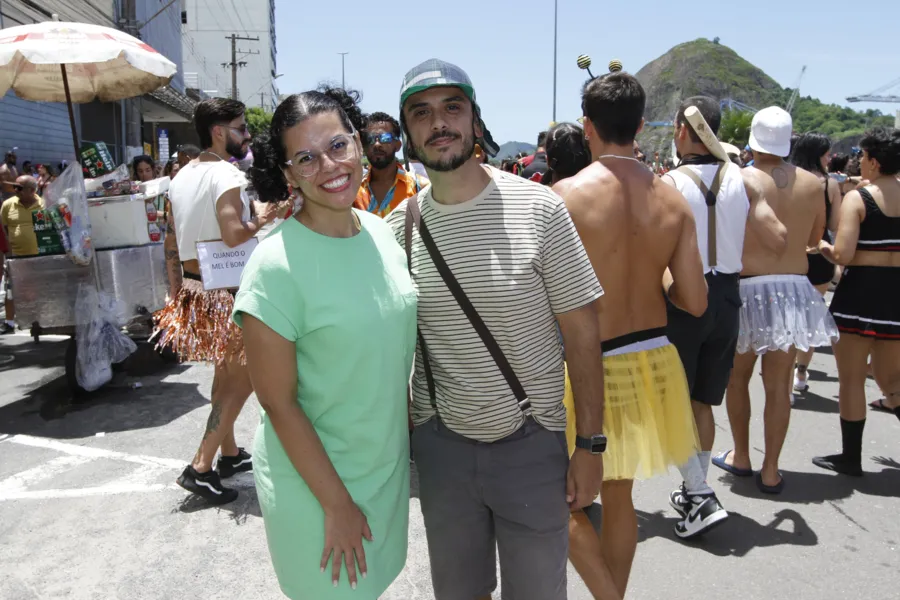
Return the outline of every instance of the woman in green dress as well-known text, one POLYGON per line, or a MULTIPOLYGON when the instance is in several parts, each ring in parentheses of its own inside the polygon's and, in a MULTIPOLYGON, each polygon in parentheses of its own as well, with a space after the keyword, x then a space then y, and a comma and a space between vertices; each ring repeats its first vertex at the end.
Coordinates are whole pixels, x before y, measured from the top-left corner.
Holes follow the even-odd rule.
POLYGON ((389 227, 378 217, 351 208, 362 179, 362 151, 358 133, 364 123, 354 94, 328 89, 289 96, 274 112, 270 133, 253 143, 254 163, 249 176, 261 199, 273 202, 289 199, 289 184, 305 199, 301 211, 278 226, 258 246, 245 266, 234 309, 234 320, 242 328, 249 373, 262 410, 255 440, 254 475, 272 561, 282 591, 293 600, 376 599, 400 573, 406 561, 409 505, 409 460, 406 393, 415 348, 416 298, 403 251, 389 227))

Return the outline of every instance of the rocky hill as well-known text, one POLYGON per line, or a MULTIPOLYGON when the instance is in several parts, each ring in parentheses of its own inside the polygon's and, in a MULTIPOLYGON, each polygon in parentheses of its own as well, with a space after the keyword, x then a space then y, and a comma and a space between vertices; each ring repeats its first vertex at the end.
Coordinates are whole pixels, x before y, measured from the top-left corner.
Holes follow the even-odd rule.
MULTIPOLYGON (((647 91, 646 122, 671 122, 682 99, 695 95, 706 95, 721 100, 730 100, 758 109, 773 105, 786 106, 793 90, 784 88, 764 72, 738 55, 734 50, 717 42, 702 38, 676 46, 638 71, 635 75, 647 91)), ((800 97, 792 111, 795 132, 816 131, 831 136, 835 141, 859 134, 867 127, 893 124, 893 119, 874 110, 859 112, 850 108, 825 104, 810 97, 800 97)), ((657 151, 666 156, 670 155, 671 141, 671 129, 666 127, 648 127, 637 137, 642 149, 649 153, 657 151)))

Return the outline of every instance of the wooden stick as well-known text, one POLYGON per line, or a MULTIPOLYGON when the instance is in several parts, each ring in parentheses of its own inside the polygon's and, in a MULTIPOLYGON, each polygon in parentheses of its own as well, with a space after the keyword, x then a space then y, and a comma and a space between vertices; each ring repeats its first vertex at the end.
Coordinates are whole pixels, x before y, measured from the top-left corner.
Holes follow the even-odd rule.
POLYGON ((692 106, 685 109, 685 118, 691 126, 703 143, 714 157, 723 162, 730 162, 730 159, 719 141, 712 131, 697 107, 692 106))

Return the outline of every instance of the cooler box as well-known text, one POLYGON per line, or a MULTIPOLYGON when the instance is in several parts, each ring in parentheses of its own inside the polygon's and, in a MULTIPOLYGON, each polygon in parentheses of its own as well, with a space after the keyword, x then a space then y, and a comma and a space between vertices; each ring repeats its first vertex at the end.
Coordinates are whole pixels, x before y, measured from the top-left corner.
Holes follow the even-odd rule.
POLYGON ((152 203, 148 203, 144 194, 135 195, 88 199, 89 215, 91 226, 93 247, 98 250, 131 246, 138 246, 162 241, 162 226, 156 219, 156 206, 152 203))

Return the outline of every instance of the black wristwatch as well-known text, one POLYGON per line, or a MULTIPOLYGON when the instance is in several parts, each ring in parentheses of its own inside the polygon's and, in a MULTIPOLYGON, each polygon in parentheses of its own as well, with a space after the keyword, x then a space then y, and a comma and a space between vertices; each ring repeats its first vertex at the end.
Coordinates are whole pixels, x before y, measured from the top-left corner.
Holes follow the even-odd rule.
POLYGON ((605 435, 601 434, 593 434, 590 438, 586 438, 576 435, 575 442, 576 448, 587 450, 596 455, 605 452, 607 445, 607 439, 605 435))

